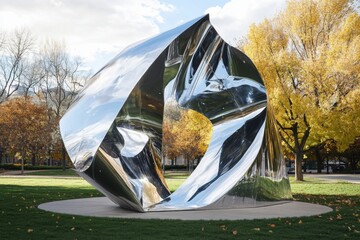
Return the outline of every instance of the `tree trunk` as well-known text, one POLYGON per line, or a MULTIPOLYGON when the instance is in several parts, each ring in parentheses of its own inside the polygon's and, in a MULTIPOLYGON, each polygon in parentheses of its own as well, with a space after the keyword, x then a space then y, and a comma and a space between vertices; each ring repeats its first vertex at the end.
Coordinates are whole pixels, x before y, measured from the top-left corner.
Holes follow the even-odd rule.
POLYGON ((298 181, 303 181, 302 165, 303 157, 303 153, 300 151, 296 153, 295 160, 295 180, 298 181))
POLYGON ((22 157, 21 155, 21 175, 25 174, 24 173, 24 160, 25 154, 23 149, 21 152, 22 157))
POLYGON ((32 166, 35 166, 36 164, 36 154, 34 153, 32 153, 32 158, 31 163, 32 161, 32 166))
POLYGON ((327 157, 326 160, 327 175, 328 173, 329 175, 329 157, 327 157))
POLYGON ((317 146, 315 149, 315 153, 317 161, 317 173, 321 173, 322 171, 323 160, 321 156, 320 150, 317 146))
POLYGON ((47 163, 48 161, 48 166, 52 166, 52 152, 50 147, 48 150, 48 153, 49 157, 47 163))
POLYGON ((353 173, 355 173, 357 162, 355 159, 355 155, 353 153, 350 157, 350 169, 351 169, 353 173))
POLYGON ((341 165, 340 164, 340 155, 337 155, 337 165, 339 170, 340 168, 341 165))
POLYGON ((62 143, 62 170, 65 171, 66 169, 66 151, 63 141, 62 143))

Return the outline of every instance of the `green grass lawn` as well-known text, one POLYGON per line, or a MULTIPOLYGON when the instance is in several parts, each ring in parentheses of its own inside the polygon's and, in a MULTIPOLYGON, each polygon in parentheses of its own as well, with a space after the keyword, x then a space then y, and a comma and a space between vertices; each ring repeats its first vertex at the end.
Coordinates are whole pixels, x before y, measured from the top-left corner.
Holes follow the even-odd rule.
MULTIPOLYGON (((100 196, 102 195, 82 179, 56 179, 50 178, 0 178, 0 239, 148 239, 338 239, 360 239, 360 184, 338 183, 327 183, 321 180, 310 179, 301 183, 291 181, 294 197, 297 200, 327 205, 333 208, 333 212, 319 216, 298 218, 284 218, 265 220, 219 221, 189 221, 167 220, 141 220, 83 217, 46 212, 36 208, 40 203, 64 199, 100 196)), ((175 189, 185 179, 173 179, 168 182, 171 189, 175 189)))
POLYGON ((72 169, 66 169, 65 171, 57 169, 53 170, 43 170, 32 172, 26 173, 26 175, 44 176, 71 176, 78 177, 77 172, 72 169))

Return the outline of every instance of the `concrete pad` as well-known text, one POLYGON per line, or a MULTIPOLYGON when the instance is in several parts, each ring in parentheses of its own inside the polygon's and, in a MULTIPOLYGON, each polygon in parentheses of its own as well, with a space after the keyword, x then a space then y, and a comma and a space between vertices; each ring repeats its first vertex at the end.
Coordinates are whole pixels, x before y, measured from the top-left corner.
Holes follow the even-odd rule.
POLYGON ((275 205, 249 208, 235 209, 203 210, 155 212, 139 213, 122 209, 113 203, 106 197, 98 197, 96 198, 87 198, 67 200, 45 203, 38 206, 38 208, 47 211, 65 214, 98 217, 102 217, 144 219, 159 219, 194 220, 241 220, 279 218, 296 217, 311 216, 318 215, 333 211, 330 207, 315 204, 293 201, 283 202, 275 205))

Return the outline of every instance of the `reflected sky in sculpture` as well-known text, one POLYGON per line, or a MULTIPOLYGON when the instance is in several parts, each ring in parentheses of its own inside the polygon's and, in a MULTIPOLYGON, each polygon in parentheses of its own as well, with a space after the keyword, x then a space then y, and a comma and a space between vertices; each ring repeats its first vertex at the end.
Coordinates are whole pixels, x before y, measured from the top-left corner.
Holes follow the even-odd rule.
POLYGON ((92 78, 60 122, 61 134, 70 157, 79 173, 88 181, 121 207, 143 212, 148 211, 181 210, 205 207, 223 208, 254 206, 273 200, 291 199, 290 186, 286 174, 283 159, 272 113, 267 104, 266 91, 259 73, 249 58, 223 41, 205 16, 127 48, 96 74, 92 78), (190 161, 197 159, 200 163, 186 181, 173 194, 169 192, 162 173, 162 164, 165 160, 181 156, 190 161))

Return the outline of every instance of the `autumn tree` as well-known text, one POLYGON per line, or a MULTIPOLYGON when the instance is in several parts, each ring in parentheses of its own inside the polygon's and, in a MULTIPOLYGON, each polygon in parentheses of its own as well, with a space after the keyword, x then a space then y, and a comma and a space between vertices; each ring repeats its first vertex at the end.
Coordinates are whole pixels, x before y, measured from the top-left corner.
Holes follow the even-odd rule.
POLYGON ((23 174, 24 168, 24 160, 27 156, 36 154, 39 151, 45 149, 51 138, 50 133, 53 126, 49 125, 48 119, 47 106, 33 103, 29 97, 18 97, 5 102, 0 105, 0 138, 1 146, 4 146, 7 151, 14 153, 20 152, 21 156, 21 174, 23 174))
POLYGON ((259 24, 251 26, 247 38, 243 43, 242 48, 248 56, 252 59, 259 70, 265 82, 270 102, 273 106, 282 139, 285 145, 295 156, 295 176, 296 180, 302 180, 302 163, 305 151, 311 147, 321 144, 330 139, 335 140, 340 150, 344 150, 360 133, 359 124, 354 124, 360 116, 360 84, 359 80, 360 66, 360 20, 359 15, 354 9, 350 0, 291 0, 287 2, 286 9, 273 19, 266 20, 259 24))
POLYGON ((208 118, 194 110, 181 108, 175 100, 169 100, 165 106, 163 125, 163 151, 166 158, 173 159, 180 156, 184 157, 188 165, 190 171, 190 165, 195 159, 203 156, 208 148, 212 135, 212 124, 208 118))

